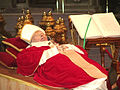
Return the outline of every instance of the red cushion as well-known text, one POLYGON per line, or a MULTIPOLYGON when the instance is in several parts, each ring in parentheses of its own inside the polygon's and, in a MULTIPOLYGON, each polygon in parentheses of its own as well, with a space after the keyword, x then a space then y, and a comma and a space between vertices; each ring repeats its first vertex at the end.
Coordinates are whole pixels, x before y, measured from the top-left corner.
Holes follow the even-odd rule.
POLYGON ((16 61, 16 59, 11 56, 11 55, 6 52, 0 52, 0 64, 4 65, 5 67, 13 69, 17 66, 16 61))
POLYGON ((18 52, 19 53, 16 49, 9 47, 6 49, 6 52, 16 59, 17 57, 18 52))
POLYGON ((21 37, 17 37, 15 38, 9 38, 2 41, 2 43, 3 43, 17 50, 18 51, 23 51, 21 50, 25 48, 29 45, 21 39, 19 38, 21 37))

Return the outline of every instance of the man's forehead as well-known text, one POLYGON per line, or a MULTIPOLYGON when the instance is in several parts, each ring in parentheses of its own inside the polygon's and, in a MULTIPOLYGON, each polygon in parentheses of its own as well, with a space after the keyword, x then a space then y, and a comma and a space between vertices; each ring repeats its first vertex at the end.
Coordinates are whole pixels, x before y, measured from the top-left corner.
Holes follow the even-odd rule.
POLYGON ((34 33, 36 34, 45 34, 41 31, 39 30, 34 33))
POLYGON ((37 31, 31 36, 33 37, 37 36, 46 35, 41 31, 37 31))

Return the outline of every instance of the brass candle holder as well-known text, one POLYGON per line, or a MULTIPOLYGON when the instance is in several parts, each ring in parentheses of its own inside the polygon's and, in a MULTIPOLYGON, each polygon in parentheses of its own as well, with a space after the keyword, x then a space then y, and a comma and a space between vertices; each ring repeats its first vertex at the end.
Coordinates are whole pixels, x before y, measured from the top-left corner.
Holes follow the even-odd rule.
POLYGON ((53 41, 54 39, 55 41, 55 35, 56 33, 55 32, 50 25, 49 21, 47 24, 47 26, 45 31, 46 33, 46 35, 51 37, 53 41))

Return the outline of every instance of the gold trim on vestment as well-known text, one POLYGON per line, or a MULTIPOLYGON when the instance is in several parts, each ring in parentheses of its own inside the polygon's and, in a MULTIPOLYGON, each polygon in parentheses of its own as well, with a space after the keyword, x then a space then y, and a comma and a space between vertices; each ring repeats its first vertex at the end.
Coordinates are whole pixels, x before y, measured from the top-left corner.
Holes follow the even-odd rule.
POLYGON ((82 57, 80 56, 82 55, 80 55, 76 52, 72 50, 68 50, 70 51, 66 51, 60 52, 65 55, 76 65, 81 68, 89 75, 94 78, 104 78, 108 76, 106 75, 102 72, 96 67, 93 65, 89 63, 82 57))

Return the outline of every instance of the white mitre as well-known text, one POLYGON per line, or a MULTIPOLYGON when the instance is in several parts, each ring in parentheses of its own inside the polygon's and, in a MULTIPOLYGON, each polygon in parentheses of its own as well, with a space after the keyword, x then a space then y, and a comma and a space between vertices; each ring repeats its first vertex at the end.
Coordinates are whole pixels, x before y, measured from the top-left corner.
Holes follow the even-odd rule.
POLYGON ((33 35, 36 31, 42 31, 45 35, 45 31, 41 28, 35 25, 28 24, 24 25, 24 27, 22 29, 20 38, 30 44, 31 40, 31 39, 33 35))

